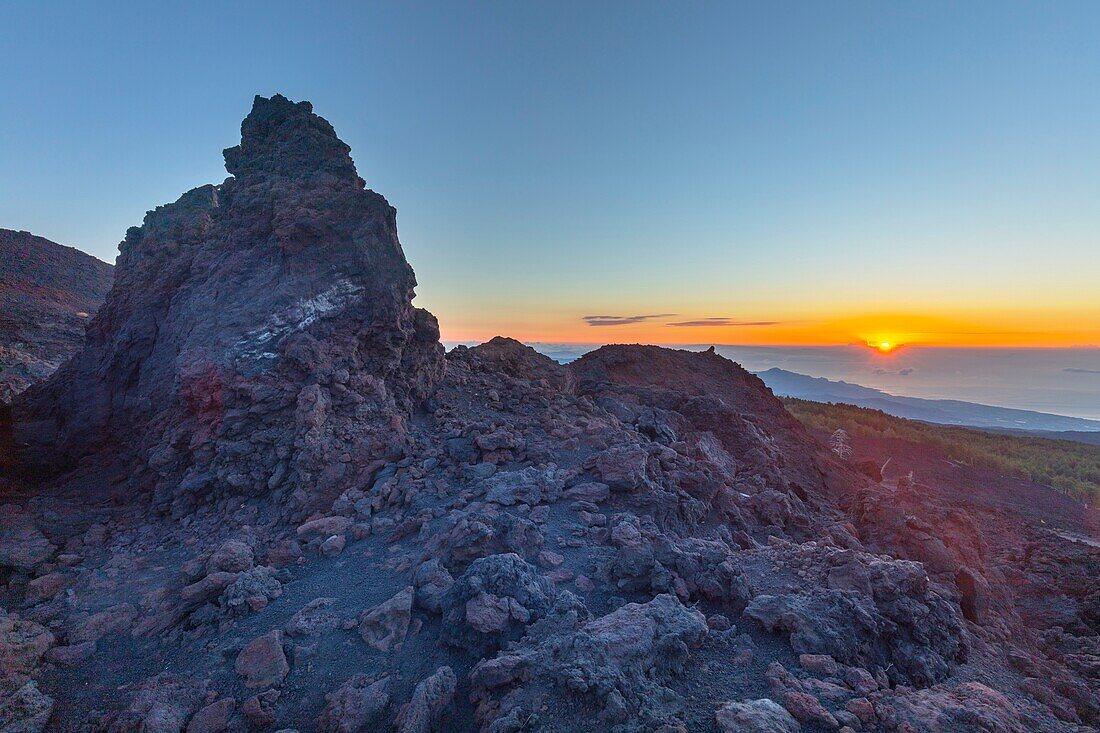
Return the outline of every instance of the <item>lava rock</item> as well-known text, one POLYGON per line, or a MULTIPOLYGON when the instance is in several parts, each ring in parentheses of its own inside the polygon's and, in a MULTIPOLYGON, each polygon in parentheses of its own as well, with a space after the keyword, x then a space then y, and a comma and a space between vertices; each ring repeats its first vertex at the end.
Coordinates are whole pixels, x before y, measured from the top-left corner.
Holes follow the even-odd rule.
POLYGON ((245 678, 245 685, 250 688, 267 688, 279 685, 289 672, 289 666, 283 650, 281 630, 275 630, 255 639, 243 648, 237 657, 235 664, 236 672, 245 678))
POLYGON ((383 652, 400 648, 405 639, 410 623, 414 589, 410 586, 405 588, 387 601, 363 612, 359 618, 358 632, 363 641, 373 648, 383 652))

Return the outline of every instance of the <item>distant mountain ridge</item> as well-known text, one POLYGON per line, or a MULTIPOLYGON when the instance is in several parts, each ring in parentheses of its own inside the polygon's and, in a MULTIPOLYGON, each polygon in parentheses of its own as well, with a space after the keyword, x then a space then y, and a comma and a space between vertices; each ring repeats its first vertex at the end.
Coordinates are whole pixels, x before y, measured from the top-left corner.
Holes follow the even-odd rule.
POLYGON ((33 383, 49 375, 83 345, 85 324, 102 303, 113 281, 113 266, 74 248, 61 245, 28 232, 0 229, 0 402, 7 401, 33 383))
MULTIPOLYGON (((919 398, 893 395, 883 391, 851 383, 804 375, 776 368, 756 373, 776 395, 792 397, 820 402, 839 402, 882 411, 894 416, 934 423, 1000 430, 1053 432, 1100 432, 1100 421, 1020 409, 999 407, 957 400, 919 398)), ((1050 436, 1078 440, 1070 436, 1050 436)))

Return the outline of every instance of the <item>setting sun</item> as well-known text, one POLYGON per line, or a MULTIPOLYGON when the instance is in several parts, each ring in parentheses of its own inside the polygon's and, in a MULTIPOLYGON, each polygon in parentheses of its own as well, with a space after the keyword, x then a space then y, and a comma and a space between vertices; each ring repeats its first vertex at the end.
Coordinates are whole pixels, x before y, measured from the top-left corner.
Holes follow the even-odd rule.
POLYGON ((895 340, 879 340, 870 340, 866 343, 868 347, 883 354, 887 354, 899 348, 900 344, 895 340))

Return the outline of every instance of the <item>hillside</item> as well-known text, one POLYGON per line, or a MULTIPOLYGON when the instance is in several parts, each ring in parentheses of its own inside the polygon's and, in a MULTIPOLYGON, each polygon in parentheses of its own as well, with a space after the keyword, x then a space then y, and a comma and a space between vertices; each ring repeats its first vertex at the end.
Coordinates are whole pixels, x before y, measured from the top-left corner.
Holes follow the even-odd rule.
POLYGON ((1051 487, 1060 492, 1091 504, 1100 503, 1100 446, 1071 441, 1003 434, 971 429, 933 425, 922 422, 895 417, 882 411, 844 404, 830 404, 784 397, 784 406, 808 428, 827 434, 841 428, 851 436, 892 438, 935 447, 949 460, 993 469, 1051 487))
POLYGON ((1072 431, 1095 432, 1100 438, 1100 421, 1019 409, 999 407, 957 400, 915 398, 889 394, 882 391, 847 382, 807 376, 773 367, 758 374, 776 395, 826 403, 844 403, 881 411, 894 416, 933 423, 997 429, 1054 432, 1067 432, 1067 439, 1074 439, 1075 435, 1072 431))
POLYGON ((96 312, 111 286, 113 267, 80 251, 25 232, 0 229, 0 402, 10 401, 12 397, 48 375, 80 348, 84 339, 84 330, 90 316, 96 312))

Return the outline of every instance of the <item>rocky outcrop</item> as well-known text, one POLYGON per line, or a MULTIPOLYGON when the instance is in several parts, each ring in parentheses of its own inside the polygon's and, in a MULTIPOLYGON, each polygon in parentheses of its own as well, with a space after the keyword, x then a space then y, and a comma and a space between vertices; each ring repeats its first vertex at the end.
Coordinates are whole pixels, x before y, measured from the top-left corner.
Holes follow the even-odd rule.
POLYGON ((241 144, 224 152, 230 178, 220 185, 204 185, 153 211, 121 242, 114 287, 89 326, 86 347, 49 381, 24 395, 14 406, 15 441, 25 462, 55 464, 107 449, 135 466, 138 488, 153 487, 156 509, 182 514, 210 496, 237 495, 287 497, 299 508, 330 502, 344 485, 368 483, 376 469, 404 452, 408 412, 429 393, 442 374, 442 350, 434 317, 411 306, 415 281, 397 238, 395 210, 378 193, 365 189, 344 143, 308 103, 294 103, 279 95, 257 99, 241 130, 241 144))
POLYGON ((500 720, 530 717, 535 711, 535 702, 548 694, 560 696, 581 695, 600 705, 600 719, 607 724, 624 726, 623 730, 644 730, 675 722, 653 697, 660 691, 660 683, 681 672, 690 655, 690 650, 699 647, 707 635, 707 626, 701 613, 684 607, 674 596, 662 595, 645 604, 629 604, 605 616, 589 621, 586 607, 568 593, 560 596, 550 617, 531 630, 523 642, 507 652, 480 663, 470 674, 484 717, 500 720))
POLYGON ((795 654, 828 655, 835 660, 861 668, 883 671, 896 683, 925 687, 946 678, 956 663, 966 661, 968 649, 961 610, 931 584, 920 563, 884 559, 855 551, 816 547, 800 547, 797 551, 780 549, 765 552, 782 566, 799 565, 801 588, 793 592, 757 594, 745 609, 744 614, 771 631, 789 634, 789 640, 795 654))
POLYGON ((111 286, 114 267, 80 251, 22 231, 0 229, 0 403, 8 402, 32 384, 47 377, 62 363, 83 347, 86 324, 102 303, 111 286))
POLYGON ((538 575, 536 569, 514 553, 489 556, 479 559, 448 589, 441 602, 444 624, 442 639, 446 644, 478 651, 493 651, 509 640, 521 636, 524 628, 546 613, 553 599, 551 583, 546 579, 538 575))

